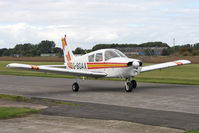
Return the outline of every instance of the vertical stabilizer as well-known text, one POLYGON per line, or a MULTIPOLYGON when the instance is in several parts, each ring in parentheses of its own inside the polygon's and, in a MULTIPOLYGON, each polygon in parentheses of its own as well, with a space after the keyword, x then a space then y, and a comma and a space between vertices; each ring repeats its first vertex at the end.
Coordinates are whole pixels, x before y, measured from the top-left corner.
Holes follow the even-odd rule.
POLYGON ((74 60, 75 57, 74 56, 68 45, 66 41, 66 34, 65 37, 60 40, 62 40, 62 44, 64 56, 65 63, 69 68, 70 66, 68 65, 72 63, 69 63, 73 60, 74 60))

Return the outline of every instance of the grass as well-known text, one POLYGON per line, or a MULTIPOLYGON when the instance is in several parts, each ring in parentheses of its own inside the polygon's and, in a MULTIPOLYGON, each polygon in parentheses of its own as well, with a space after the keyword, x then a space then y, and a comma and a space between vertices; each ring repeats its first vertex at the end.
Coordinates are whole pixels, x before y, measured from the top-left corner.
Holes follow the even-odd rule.
MULTIPOLYGON (((187 65, 181 66, 168 68, 166 69, 158 70, 142 73, 136 77, 136 80, 142 82, 147 82, 164 83, 182 84, 197 85, 199 85, 199 64, 189 64, 187 65)), ((147 65, 149 65, 148 63, 147 65)))
POLYGON ((0 119, 6 119, 16 117, 21 117, 29 114, 41 112, 38 110, 27 108, 12 107, 0 107, 0 119))
MULTIPOLYGON (((3 94, 0 94, 0 99, 12 101, 19 102, 37 103, 40 102, 38 103, 44 102, 46 106, 46 104, 52 105, 56 104, 57 106, 57 104, 73 106, 80 106, 80 104, 77 104, 69 102, 54 100, 46 99, 34 98, 30 98, 19 96, 3 94)), ((37 110, 24 107, 25 108, 13 107, 0 107, 0 119, 6 119, 10 118, 26 116, 26 115, 34 113, 39 113, 40 111, 41 110, 37 110)))
POLYGON ((31 62, 15 61, 0 61, 0 75, 9 75, 24 76, 31 76, 46 77, 50 77, 65 78, 75 78, 75 77, 70 75, 56 74, 46 73, 40 72, 30 71, 18 70, 14 69, 10 69, 6 68, 6 66, 7 64, 15 62, 16 63, 28 64, 37 65, 63 65, 63 62, 31 62))
POLYGON ((192 131, 188 131, 183 133, 199 133, 199 130, 194 130, 192 131))
MULTIPOLYGON (((159 70, 152 71, 148 72, 142 73, 135 78, 138 82, 144 82, 163 83, 181 84, 198 85, 199 85, 199 64, 188 64, 190 65, 178 66, 180 67, 175 67, 159 70)), ((14 62, 12 61, 0 61, 0 74, 3 75, 8 75, 27 76, 34 76, 45 77, 64 78, 75 78, 74 76, 58 74, 54 74, 46 73, 31 71, 25 71, 21 70, 9 69, 5 67, 8 64, 14 62)), ((48 65, 52 64, 57 65, 63 64, 63 62, 24 62, 14 61, 17 63, 27 64, 40 65, 48 65)), ((103 78, 103 80, 122 80, 118 78, 113 78, 109 79, 107 78, 103 78)), ((150 65, 150 63, 145 63, 145 65, 150 65)))
POLYGON ((30 98, 19 96, 12 95, 0 94, 0 99, 12 101, 16 101, 21 102, 21 101, 26 102, 30 102, 31 100, 31 98, 30 98))
POLYGON ((19 96, 11 95, 4 94, 0 94, 0 99, 12 101, 21 102, 34 102, 32 103, 37 102, 35 103, 39 102, 52 103, 58 104, 62 104, 72 106, 80 106, 80 104, 77 104, 69 102, 56 100, 47 99, 35 98, 31 98, 19 96))

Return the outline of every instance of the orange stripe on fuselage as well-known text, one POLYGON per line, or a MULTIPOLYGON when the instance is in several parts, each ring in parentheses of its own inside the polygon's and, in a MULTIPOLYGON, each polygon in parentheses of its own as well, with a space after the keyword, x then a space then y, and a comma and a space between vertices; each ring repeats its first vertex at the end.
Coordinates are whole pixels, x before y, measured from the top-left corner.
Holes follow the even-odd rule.
POLYGON ((114 68, 127 67, 127 63, 109 63, 105 62, 107 63, 87 63, 88 70, 89 69, 96 69, 109 68, 114 68))

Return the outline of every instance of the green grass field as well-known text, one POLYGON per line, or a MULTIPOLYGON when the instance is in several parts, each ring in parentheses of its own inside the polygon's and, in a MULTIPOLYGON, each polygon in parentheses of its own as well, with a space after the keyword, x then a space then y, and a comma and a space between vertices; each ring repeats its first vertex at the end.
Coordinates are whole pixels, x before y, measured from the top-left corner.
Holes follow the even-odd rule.
POLYGON ((37 103, 39 102, 52 103, 65 105, 74 106, 81 106, 80 104, 76 104, 71 102, 61 101, 57 100, 47 99, 41 98, 43 99, 36 98, 32 98, 20 96, 12 95, 4 94, 0 94, 0 99, 5 100, 18 102, 22 102, 35 103, 33 102, 37 103))
POLYGON ((57 74, 45 73, 41 72, 29 71, 20 70, 10 69, 6 68, 6 66, 7 64, 15 62, 16 63, 28 64, 35 65, 63 65, 63 62, 31 62, 15 61, 0 61, 0 74, 3 75, 10 75, 25 76, 33 76, 46 77, 50 77, 65 78, 76 78, 73 76, 67 75, 57 74))
MULTIPOLYGON (((187 65, 181 66, 168 68, 160 70, 158 70, 142 73, 136 77, 137 81, 143 82, 147 82, 164 83, 182 84, 186 84, 199 85, 199 64, 189 64, 187 65)), ((150 64, 145 64, 148 65, 150 64)))
POLYGON ((199 133, 199 130, 194 130, 192 131, 188 131, 183 133, 199 133))
MULTIPOLYGON (((163 83, 182 84, 199 85, 199 64, 190 64, 182 66, 176 67, 175 67, 159 70, 148 72, 142 73, 135 78, 138 82, 146 82, 163 83)), ((73 76, 67 75, 43 73, 41 72, 27 71, 19 70, 9 69, 5 67, 8 64, 14 62, 12 61, 0 61, 0 74, 3 75, 8 75, 27 76, 36 76, 47 77, 66 78, 76 78, 73 76)), ((17 63, 29 64, 38 65, 48 65, 52 64, 57 65, 63 64, 63 62, 18 62, 14 61, 17 63)), ((109 79, 112 80, 121 80, 116 78, 115 78, 113 79, 109 79)), ((144 64, 147 65, 151 65, 148 63, 144 64)), ((106 77, 105 80, 107 80, 106 77)))
POLYGON ((34 113, 38 113, 39 111, 34 109, 26 108, 12 107, 0 107, 0 119, 6 119, 16 117, 20 117, 30 114, 34 113))

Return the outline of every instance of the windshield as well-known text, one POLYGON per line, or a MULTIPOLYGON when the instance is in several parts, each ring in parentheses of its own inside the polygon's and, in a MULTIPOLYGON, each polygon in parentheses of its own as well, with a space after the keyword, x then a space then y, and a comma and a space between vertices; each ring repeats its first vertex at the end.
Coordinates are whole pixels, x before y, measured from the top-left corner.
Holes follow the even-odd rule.
POLYGON ((116 50, 115 51, 122 57, 126 57, 126 55, 121 52, 122 51, 116 50))
POLYGON ((105 60, 112 59, 110 58, 120 57, 119 54, 118 55, 115 51, 111 50, 106 50, 105 53, 105 60))

